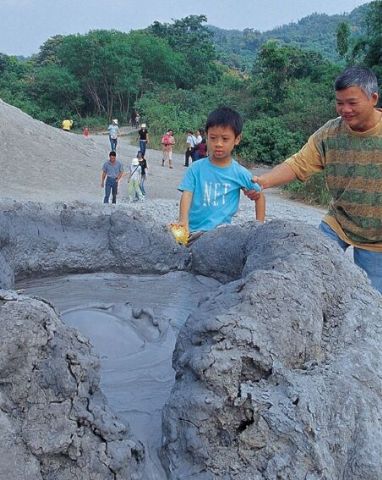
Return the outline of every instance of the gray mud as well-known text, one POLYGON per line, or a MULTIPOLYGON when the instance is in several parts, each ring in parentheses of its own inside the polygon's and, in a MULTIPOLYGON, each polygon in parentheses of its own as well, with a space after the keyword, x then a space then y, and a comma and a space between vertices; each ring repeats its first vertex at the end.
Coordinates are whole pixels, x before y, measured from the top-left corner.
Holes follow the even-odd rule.
POLYGON ((178 332, 203 296, 214 291, 220 284, 215 280, 182 272, 174 272, 164 275, 132 275, 105 273, 74 275, 51 278, 34 279, 18 283, 17 287, 27 294, 40 297, 54 304, 66 324, 76 328, 90 339, 100 357, 101 367, 101 387, 112 409, 129 425, 135 437, 145 445, 146 461, 143 474, 146 480, 158 480, 167 478, 158 455, 162 437, 161 415, 174 383, 174 371, 172 367, 172 356, 178 332))

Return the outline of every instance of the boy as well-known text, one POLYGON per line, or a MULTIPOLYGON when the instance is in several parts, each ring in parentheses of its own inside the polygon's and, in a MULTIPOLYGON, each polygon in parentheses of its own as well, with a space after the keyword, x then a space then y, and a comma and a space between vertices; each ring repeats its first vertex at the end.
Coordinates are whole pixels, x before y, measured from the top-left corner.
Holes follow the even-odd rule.
POLYGON ((118 182, 123 174, 123 168, 122 163, 116 160, 116 152, 112 150, 109 154, 109 161, 105 162, 102 168, 101 183, 101 187, 105 189, 104 203, 109 203, 110 192, 112 194, 112 203, 115 204, 118 190, 118 182), (104 183, 106 178, 106 184, 104 183))
MULTIPOLYGON (((192 164, 179 187, 182 192, 180 203, 179 220, 178 224, 191 233, 191 239, 199 236, 201 232, 211 230, 222 224, 231 223, 232 218, 238 209, 241 189, 261 191, 259 185, 252 182, 252 174, 232 158, 232 152, 235 146, 240 143, 243 123, 239 113, 224 106, 212 112, 208 117, 206 125, 207 140, 209 156, 192 164)), ((265 199, 262 192, 256 202, 256 220, 263 222, 265 218, 265 199)))

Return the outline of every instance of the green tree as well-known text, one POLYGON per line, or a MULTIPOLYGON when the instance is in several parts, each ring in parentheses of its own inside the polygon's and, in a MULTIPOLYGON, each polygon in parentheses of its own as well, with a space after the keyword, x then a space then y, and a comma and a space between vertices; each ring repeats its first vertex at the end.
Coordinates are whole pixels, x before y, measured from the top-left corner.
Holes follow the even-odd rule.
POLYGON ((327 78, 330 71, 330 62, 322 57, 319 53, 309 51, 301 50, 295 47, 281 45, 274 41, 270 41, 263 45, 261 49, 253 70, 253 86, 251 106, 249 113, 253 118, 263 113, 267 114, 282 115, 285 113, 285 108, 283 103, 288 96, 289 88, 296 80, 303 79, 308 79, 313 83, 326 83, 327 78))
POLYGON ((80 81, 83 93, 87 99, 89 108, 92 108, 93 112, 98 115, 105 114, 110 120, 116 110, 126 114, 129 109, 130 101, 137 96, 142 80, 142 70, 140 64, 132 53, 132 48, 127 34, 115 31, 107 31, 99 30, 90 32, 85 35, 72 35, 65 37, 57 53, 60 64, 65 67, 80 81))
POLYGON ((29 61, 22 61, 15 57, 2 54, 0 56, 0 96, 4 101, 21 109, 36 118, 43 119, 41 110, 34 101, 30 94, 31 85, 33 80, 33 64, 29 61))
POLYGON ((58 50, 62 43, 65 37, 62 35, 56 35, 51 37, 43 43, 39 50, 39 53, 33 57, 34 62, 38 65, 42 65, 57 64, 58 62, 58 58, 57 54, 58 50))
POLYGON ((44 110, 56 112, 53 119, 48 119, 51 121, 57 121, 57 117, 60 118, 69 114, 75 110, 78 115, 82 104, 80 84, 78 80, 65 68, 53 64, 41 67, 36 70, 34 81, 31 88, 32 95, 38 105, 44 110))
POLYGON ((157 84, 168 83, 175 85, 179 83, 183 74, 186 74, 186 66, 183 55, 173 49, 165 38, 159 38, 154 35, 144 31, 138 31, 136 32, 131 32, 128 37, 128 42, 130 46, 131 53, 139 64, 141 68, 142 74, 143 88, 148 82, 150 87, 157 84))
POLYGON ((380 0, 370 2, 366 17, 366 34, 356 42, 352 52, 352 62, 363 64, 368 67, 373 68, 380 80, 382 80, 382 1, 380 0))
POLYGON ((178 81, 177 87, 182 88, 191 88, 199 83, 212 83, 216 82, 219 76, 219 69, 215 66, 216 52, 212 40, 212 34, 207 27, 203 25, 208 19, 203 15, 190 15, 171 24, 156 22, 148 28, 148 31, 157 36, 166 39, 171 47, 177 52, 181 53, 184 57, 185 69, 178 81))
POLYGON ((349 24, 346 22, 341 22, 338 26, 336 31, 337 45, 336 47, 339 54, 341 58, 345 58, 349 48, 350 30, 349 24))

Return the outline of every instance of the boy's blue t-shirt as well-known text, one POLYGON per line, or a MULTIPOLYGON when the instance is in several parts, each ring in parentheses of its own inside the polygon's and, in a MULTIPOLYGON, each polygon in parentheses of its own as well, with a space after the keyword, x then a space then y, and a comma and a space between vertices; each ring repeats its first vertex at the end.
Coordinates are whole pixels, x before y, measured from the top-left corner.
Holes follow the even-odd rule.
POLYGON ((213 229, 222 224, 231 223, 233 215, 237 212, 239 204, 241 188, 260 191, 260 186, 252 181, 252 174, 245 168, 240 165, 237 161, 233 160, 229 166, 221 167, 212 164, 208 157, 195 162, 188 169, 181 183, 178 188, 181 191, 188 191, 193 193, 193 197, 189 213, 189 228, 191 232, 196 231, 207 231, 213 229))

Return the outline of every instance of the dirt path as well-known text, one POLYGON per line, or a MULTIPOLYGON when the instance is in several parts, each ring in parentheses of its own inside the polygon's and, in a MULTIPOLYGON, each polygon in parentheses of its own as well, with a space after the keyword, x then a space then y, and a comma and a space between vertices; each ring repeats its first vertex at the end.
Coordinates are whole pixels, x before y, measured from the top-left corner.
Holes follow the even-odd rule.
MULTIPOLYGON (((103 162, 107 160, 110 147, 107 135, 91 135, 87 138, 79 134, 64 132, 33 119, 20 110, 5 103, 0 100, 0 139, 2 146, 0 154, 0 197, 18 201, 61 202, 87 202, 101 204, 103 196, 103 190, 100 185, 101 169, 103 162)), ((183 155, 174 154, 174 169, 161 166, 162 151, 152 149, 150 144, 146 155, 149 166, 147 184, 147 201, 138 207, 151 213, 156 219, 160 218, 164 221, 173 221, 176 217, 180 195, 177 188, 184 174, 183 155)), ((288 200, 277 189, 267 191, 267 218, 289 218, 298 219, 317 225, 324 214, 324 210, 288 200)), ((136 156, 138 149, 137 138, 127 135, 132 129, 124 127, 118 143, 117 154, 126 169, 131 164, 131 159, 136 156)), ((238 217, 240 221, 253 218, 252 203, 243 196, 238 217)), ((121 208, 125 198, 127 184, 125 179, 121 183, 118 201, 121 208)), ((125 208, 138 208, 130 204, 125 208)), ((159 145, 154 146, 159 149, 159 145)))

